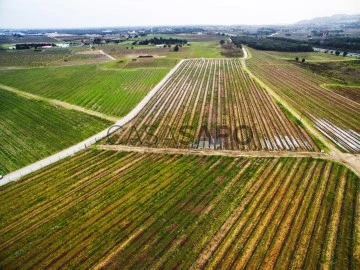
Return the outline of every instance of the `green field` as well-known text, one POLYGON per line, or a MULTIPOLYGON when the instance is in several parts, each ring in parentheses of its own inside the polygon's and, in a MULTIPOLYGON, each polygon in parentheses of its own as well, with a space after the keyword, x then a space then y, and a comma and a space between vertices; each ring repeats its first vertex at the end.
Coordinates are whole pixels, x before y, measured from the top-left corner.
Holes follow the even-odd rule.
POLYGON ((358 103, 360 103, 360 86, 348 86, 332 84, 326 85, 326 84, 322 86, 329 90, 334 92, 347 98, 358 103))
POLYGON ((70 49, 54 48, 52 49, 46 49, 42 51, 37 52, 32 49, 24 50, 0 50, 0 67, 30 67, 53 66, 69 65, 80 64, 87 64, 108 61, 107 57, 103 55, 93 55, 89 54, 85 55, 76 54, 70 49))
POLYGON ((178 52, 173 52, 173 45, 172 48, 160 48, 152 46, 139 46, 141 45, 132 46, 131 43, 121 43, 117 45, 111 44, 110 45, 96 46, 99 49, 103 50, 107 53, 113 56, 118 58, 127 57, 136 57, 140 55, 150 54, 155 56, 159 56, 178 59, 189 58, 222 58, 221 51, 221 47, 218 40, 213 40, 215 41, 190 42, 191 46, 184 46, 180 48, 178 52), (127 46, 130 49, 126 49, 127 46), (133 49, 130 48, 133 47, 133 49))
POLYGON ((269 269, 276 268, 313 269, 318 268, 359 269, 359 243, 354 240, 359 237, 359 178, 343 166, 325 160, 284 158, 234 158, 214 156, 190 156, 130 153, 96 150, 87 150, 40 171, 17 182, 0 187, 0 268, 12 268, 49 268, 82 269, 103 267, 113 269, 188 269, 192 266, 196 268, 230 268, 269 269))
POLYGON ((324 62, 308 63, 304 64, 297 63, 298 66, 309 71, 327 78, 327 83, 331 83, 333 80, 336 84, 340 84, 350 86, 360 86, 360 60, 354 60, 352 61, 328 61, 324 62))
POLYGON ((93 135, 109 126, 111 123, 85 114, 69 110, 58 108, 43 102, 25 99, 14 94, 0 89, 0 176, 12 171, 18 169, 73 145, 93 135))
POLYGON ((337 56, 333 54, 320 52, 279 52, 269 51, 265 53, 280 59, 289 60, 293 60, 297 57, 298 57, 300 62, 303 57, 306 61, 311 62, 319 62, 338 61, 347 61, 356 60, 356 58, 354 57, 343 57, 342 55, 338 56, 337 56))
POLYGON ((104 66, 90 65, 81 65, 81 66, 41 68, 14 70, 4 70, 0 71, 0 84, 11 86, 23 91, 49 98, 67 102, 116 117, 123 117, 141 101, 152 88, 158 84, 163 77, 169 72, 170 68, 119 69, 121 70, 108 69, 104 66))
POLYGON ((134 58, 132 59, 124 57, 119 59, 115 61, 112 61, 102 64, 103 67, 111 69, 112 68, 121 69, 119 68, 125 69, 129 69, 150 68, 168 68, 170 69, 174 67, 179 61, 179 59, 169 58, 134 58))

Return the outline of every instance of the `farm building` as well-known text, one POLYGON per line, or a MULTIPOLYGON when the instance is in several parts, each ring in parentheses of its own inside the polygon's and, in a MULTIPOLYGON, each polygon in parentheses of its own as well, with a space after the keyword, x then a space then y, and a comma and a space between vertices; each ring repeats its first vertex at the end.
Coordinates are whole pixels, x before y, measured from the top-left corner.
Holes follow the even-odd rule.
POLYGON ((70 46, 70 44, 62 43, 64 44, 56 44, 57 47, 64 48, 69 48, 70 46))

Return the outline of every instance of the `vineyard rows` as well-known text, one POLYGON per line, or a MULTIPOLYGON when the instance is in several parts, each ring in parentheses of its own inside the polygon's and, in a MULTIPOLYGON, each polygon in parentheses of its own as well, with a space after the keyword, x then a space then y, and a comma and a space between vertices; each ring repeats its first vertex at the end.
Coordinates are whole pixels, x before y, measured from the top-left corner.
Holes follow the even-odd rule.
POLYGON ((129 125, 114 135, 111 141, 118 144, 147 145, 162 147, 230 149, 251 150, 271 150, 312 151, 318 149, 311 139, 301 127, 288 119, 285 114, 263 89, 258 86, 242 69, 240 60, 214 59, 186 60, 141 112, 129 125))
POLYGON ((359 244, 355 239, 359 237, 359 178, 343 166, 325 160, 301 158, 241 158, 130 153, 96 150, 88 150, 12 184, 0 187, 0 268, 82 268, 141 269, 207 268, 270 269, 274 268, 297 269, 333 268, 338 269, 359 269, 359 244))
POLYGON ((345 97, 358 103, 360 103, 360 86, 352 86, 334 85, 330 84, 328 85, 324 85, 324 87, 336 93, 345 97))
POLYGON ((82 65, 84 66, 48 68, 43 68, 16 70, 6 70, 0 71, 0 83, 6 85, 11 86, 30 93, 57 100, 63 101, 113 116, 122 117, 131 111, 146 95, 153 87, 155 87, 168 72, 170 68, 148 69, 104 70, 99 68, 95 65, 82 65))
POLYGON ((1 50, 0 53, 0 67, 11 66, 43 66, 49 63, 54 62, 60 61, 69 56, 72 52, 68 49, 63 49, 58 48, 54 49, 48 49, 44 51, 40 52, 36 52, 33 50, 15 50, 17 51, 1 50))
POLYGON ((252 56, 246 63, 251 71, 278 94, 291 104, 298 110, 313 120, 317 128, 326 136, 343 149, 352 153, 360 153, 360 104, 349 99, 334 92, 321 87, 321 84, 327 83, 326 79, 316 75, 297 66, 262 52, 249 49, 252 56))
POLYGON ((25 166, 68 147, 85 139, 107 127, 111 123, 101 119, 78 112, 55 107, 43 102, 25 99, 14 94, 0 89, 0 106, 1 110, 0 119, 0 176, 25 166))

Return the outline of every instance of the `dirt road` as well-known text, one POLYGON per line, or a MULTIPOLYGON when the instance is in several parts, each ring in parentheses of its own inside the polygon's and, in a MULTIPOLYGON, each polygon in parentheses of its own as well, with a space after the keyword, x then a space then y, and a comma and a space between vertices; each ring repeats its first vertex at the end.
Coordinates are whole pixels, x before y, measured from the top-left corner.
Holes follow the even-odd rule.
POLYGON ((153 153, 160 154, 186 155, 209 156, 216 156, 239 157, 263 157, 267 158, 274 157, 288 157, 301 158, 306 157, 327 159, 329 158, 329 154, 317 152, 301 152, 279 151, 249 151, 227 150, 200 149, 202 150, 193 149, 164 148, 138 147, 132 146, 118 145, 98 145, 94 146, 96 149, 105 150, 125 152, 153 153))
POLYGON ((117 59, 110 55, 106 53, 102 50, 99 50, 100 54, 102 54, 106 56, 111 60, 117 60, 117 59))
POLYGON ((338 155, 334 153, 306 152, 275 151, 247 151, 225 150, 221 150, 203 149, 199 150, 193 149, 161 148, 139 147, 120 145, 98 145, 93 147, 97 149, 114 151, 147 153, 180 155, 215 156, 240 157, 253 157, 276 158, 281 157, 304 158, 314 158, 331 160, 333 161, 342 163, 357 174, 360 177, 359 162, 359 157, 355 156, 356 155, 342 153, 338 155))

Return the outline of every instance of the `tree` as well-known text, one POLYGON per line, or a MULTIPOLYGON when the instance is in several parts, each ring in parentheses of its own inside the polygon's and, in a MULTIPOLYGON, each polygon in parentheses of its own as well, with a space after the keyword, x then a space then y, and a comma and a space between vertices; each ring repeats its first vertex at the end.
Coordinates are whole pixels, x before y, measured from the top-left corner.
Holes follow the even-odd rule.
POLYGON ((220 44, 223 45, 224 45, 225 41, 224 40, 220 40, 220 44))
POLYGON ((102 39, 98 37, 96 37, 95 39, 94 37, 93 44, 98 44, 99 45, 101 43, 102 39))
POLYGON ((348 53, 349 52, 343 52, 343 56, 345 57, 348 53))
POLYGON ((174 52, 180 51, 179 50, 179 46, 177 44, 174 48, 174 52))
POLYGON ((305 58, 302 58, 302 63, 306 62, 305 61, 305 58))
POLYGON ((340 51, 336 51, 335 54, 337 56, 341 55, 340 54, 340 51))
POLYGON ((295 60, 296 61, 298 62, 299 61, 299 57, 296 57, 295 60))

